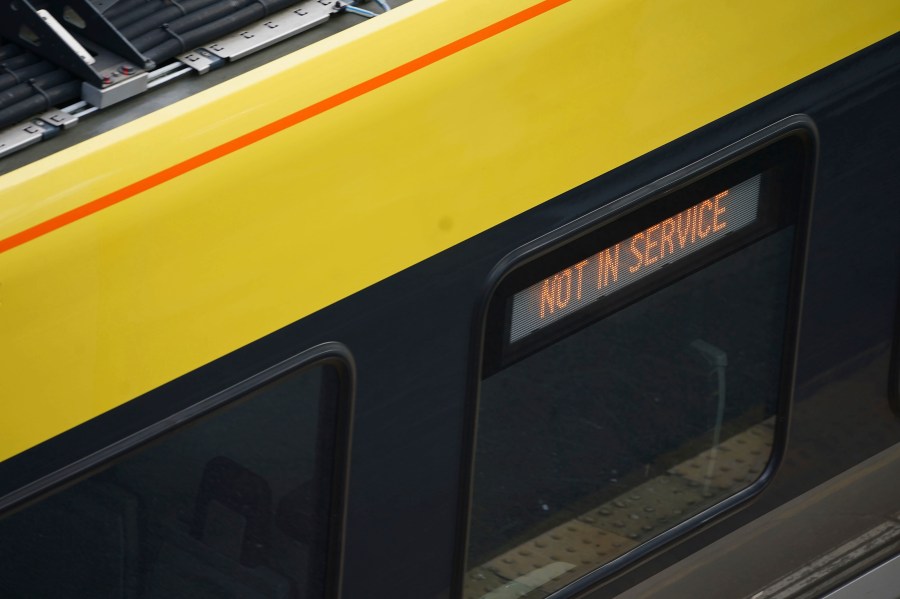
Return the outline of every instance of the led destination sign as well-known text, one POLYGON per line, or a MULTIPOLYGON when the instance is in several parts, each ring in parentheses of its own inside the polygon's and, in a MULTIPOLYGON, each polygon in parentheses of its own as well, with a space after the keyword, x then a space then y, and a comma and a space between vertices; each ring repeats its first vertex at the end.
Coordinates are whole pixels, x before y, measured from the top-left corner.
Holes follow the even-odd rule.
POLYGON ((514 342, 594 303, 697 251, 754 222, 758 216, 761 174, 700 202, 574 264, 513 295, 509 341, 514 342))

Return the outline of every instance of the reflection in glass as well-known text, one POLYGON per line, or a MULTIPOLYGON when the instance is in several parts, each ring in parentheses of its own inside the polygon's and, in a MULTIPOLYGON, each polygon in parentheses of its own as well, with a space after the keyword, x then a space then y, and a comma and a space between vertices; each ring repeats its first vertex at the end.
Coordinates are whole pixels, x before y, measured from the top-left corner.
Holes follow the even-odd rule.
POLYGON ((324 598, 329 497, 332 473, 338 385, 336 369, 318 365, 302 371, 288 373, 241 399, 134 451, 75 484, 0 520, 0 597, 229 598, 324 598))
POLYGON ((759 478, 771 456, 786 315, 792 230, 787 228, 721 260, 482 380, 480 398, 465 598, 543 597, 746 487, 759 478))

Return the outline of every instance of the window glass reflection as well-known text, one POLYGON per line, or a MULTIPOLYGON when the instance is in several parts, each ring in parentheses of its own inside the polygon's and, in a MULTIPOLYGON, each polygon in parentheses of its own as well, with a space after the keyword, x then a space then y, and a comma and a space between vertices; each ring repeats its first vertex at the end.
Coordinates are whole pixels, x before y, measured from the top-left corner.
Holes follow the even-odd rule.
POLYGON ((543 597, 752 484, 762 474, 771 456, 784 335, 793 229, 773 234, 488 377, 481 386, 465 598, 543 597))
POLYGON ((325 594, 329 509, 338 400, 338 372, 330 366, 316 366, 286 374, 245 397, 134 451, 77 483, 0 520, 0 597, 174 598, 322 598, 325 594))

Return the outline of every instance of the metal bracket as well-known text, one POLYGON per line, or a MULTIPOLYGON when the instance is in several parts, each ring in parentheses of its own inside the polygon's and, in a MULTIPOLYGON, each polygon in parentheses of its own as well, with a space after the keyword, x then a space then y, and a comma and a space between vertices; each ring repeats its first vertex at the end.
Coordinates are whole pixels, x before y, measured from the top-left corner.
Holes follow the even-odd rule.
POLYGON ((34 119, 39 120, 48 125, 62 129, 69 129, 76 125, 79 121, 78 117, 67 112, 59 110, 50 110, 39 115, 34 119))
POLYGON ((237 60, 324 23, 336 11, 336 2, 332 0, 308 0, 290 8, 274 13, 268 17, 253 24, 240 31, 222 38, 199 49, 176 57, 182 63, 202 73, 218 68, 222 64, 216 64, 216 59, 231 61, 237 60))
POLYGON ((204 48, 199 48, 193 51, 176 56, 175 59, 200 74, 204 74, 212 70, 215 70, 225 65, 226 61, 213 54, 208 50, 204 48))
POLYGON ((99 87, 112 84, 93 62, 92 57, 81 57, 78 49, 69 43, 54 30, 64 21, 72 25, 79 35, 72 35, 77 41, 93 51, 99 45, 117 52, 118 56, 109 51, 103 52, 109 57, 115 56, 114 62, 127 69, 138 70, 122 59, 122 55, 127 56, 129 61, 138 65, 152 64, 131 46, 95 8, 84 0, 51 0, 48 11, 58 22, 52 24, 43 18, 30 0, 11 0, 0 3, 0 35, 43 57, 87 82, 99 87))
POLYGON ((104 108, 130 98, 143 92, 148 89, 149 77, 148 73, 142 71, 140 73, 103 87, 97 87, 86 82, 82 82, 82 98, 89 103, 100 108, 104 108))
POLYGON ((9 128, 0 132, 0 158, 56 136, 64 129, 70 128, 78 123, 78 118, 70 114, 56 110, 51 110, 40 115, 31 120, 9 128))
POLYGON ((15 126, 0 132, 0 158, 37 143, 43 139, 43 128, 30 122, 26 124, 15 126))
POLYGON ((86 38, 123 58, 147 69, 155 68, 154 62, 139 52, 127 38, 104 17, 97 7, 87 0, 43 0, 53 15, 71 25, 76 29, 76 33, 86 38))

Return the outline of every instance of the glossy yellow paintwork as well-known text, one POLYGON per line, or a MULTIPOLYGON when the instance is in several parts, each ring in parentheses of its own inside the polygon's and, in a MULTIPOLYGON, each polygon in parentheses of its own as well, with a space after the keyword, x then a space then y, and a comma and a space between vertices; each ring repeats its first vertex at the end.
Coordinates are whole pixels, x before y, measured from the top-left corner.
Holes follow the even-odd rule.
MULTIPOLYGON (((574 0, 558 8, 395 82, 94 215, 0 255, 0 459, 4 459, 332 303, 896 32, 900 23, 900 1, 851 2, 760 0, 574 0)), ((315 102, 532 5, 537 0, 417 0, 385 15, 132 123, 0 178, 0 239, 105 194, 315 102)))

